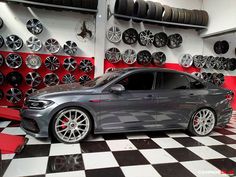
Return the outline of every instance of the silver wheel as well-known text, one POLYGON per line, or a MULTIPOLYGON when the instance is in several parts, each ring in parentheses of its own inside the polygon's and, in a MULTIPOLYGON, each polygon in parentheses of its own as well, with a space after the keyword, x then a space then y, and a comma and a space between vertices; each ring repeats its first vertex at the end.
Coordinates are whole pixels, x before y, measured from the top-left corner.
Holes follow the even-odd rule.
POLYGON ((28 55, 26 59, 26 64, 28 68, 32 69, 36 69, 40 68, 40 67, 42 63, 40 56, 36 55, 28 55))
POLYGON ((16 35, 11 35, 7 37, 6 40, 6 46, 14 51, 20 50, 23 46, 23 42, 21 38, 16 35))
POLYGON ((122 34, 121 30, 117 27, 115 26, 113 26, 109 28, 107 32, 107 38, 110 42, 115 43, 116 43, 120 42, 122 38, 122 34))
POLYGON ((206 67, 210 69, 214 69, 216 64, 216 62, 215 58, 216 57, 211 56, 207 57, 206 63, 206 67))
POLYGON ((90 129, 90 121, 88 115, 82 111, 78 109, 69 109, 59 113, 56 117, 54 125, 54 132, 57 138, 62 142, 70 143, 74 143, 79 141, 85 138, 88 133, 89 133, 90 129))
POLYGON ((68 58, 64 59, 63 67, 68 71, 74 71, 77 67, 77 63, 75 59, 70 57, 71 58, 68 58))
POLYGON ((50 56, 46 58, 45 63, 46 68, 47 68, 52 71, 54 71, 58 69, 59 69, 60 65, 58 58, 54 56, 50 56))
POLYGON ((17 69, 18 68, 22 65, 22 59, 20 55, 15 53, 12 53, 8 55, 5 60, 6 63, 9 68, 17 69))
POLYGON ((55 53, 59 52, 60 48, 61 48, 59 42, 56 40, 52 38, 48 39, 45 43, 45 46, 47 50, 51 53, 55 53))
POLYGON ((91 61, 87 60, 82 60, 80 63, 79 67, 80 69, 81 70, 86 73, 92 71, 93 67, 93 65, 91 61))
POLYGON ((150 30, 146 30, 141 32, 140 32, 138 40, 140 44, 140 45, 145 46, 147 46, 153 44, 154 38, 154 36, 150 30))
POLYGON ((19 102, 20 100, 21 102, 22 96, 23 98, 22 93, 19 89, 15 88, 10 88, 7 92, 6 97, 8 101, 15 104, 19 102))
POLYGON ((31 72, 27 74, 26 77, 26 82, 29 86, 34 87, 35 87, 39 86, 42 81, 42 79, 40 75, 36 72, 31 72))
POLYGON ((194 57, 193 55, 194 66, 197 68, 203 68, 205 66, 206 62, 206 57, 205 57, 201 55, 195 55, 194 57))
POLYGON ((33 51, 35 52, 39 51, 42 47, 42 43, 37 37, 33 36, 29 38, 26 42, 27 47, 33 51))
POLYGON ((127 49, 123 54, 123 60, 126 64, 130 64, 130 65, 135 63, 137 59, 137 55, 135 51, 132 49, 127 49))
POLYGON ((193 128, 196 134, 203 136, 207 135, 208 134, 212 131, 215 125, 215 116, 213 112, 211 110, 207 109, 201 109, 194 115, 193 120, 193 128))
POLYGON ((69 55, 75 55, 77 53, 78 47, 76 43, 72 41, 68 41, 64 44, 63 48, 64 52, 69 55))
POLYGON ((44 83, 47 87, 52 86, 58 85, 60 81, 58 76, 54 73, 50 73, 46 75, 45 76, 43 81, 44 83))
POLYGON ((30 19, 26 24, 26 26, 29 32, 30 32, 35 35, 40 34, 43 30, 43 26, 39 20, 37 19, 30 19))
POLYGON ((180 58, 179 63, 182 67, 187 68, 191 67, 193 63, 193 57, 189 54, 185 54, 185 56, 184 54, 182 58, 180 58))
POLYGON ((79 78, 79 83, 82 85, 86 83, 86 82, 91 80, 91 79, 88 75, 84 75, 79 78))
POLYGON ((65 75, 64 75, 62 79, 62 83, 67 84, 74 83, 76 80, 75 76, 71 74, 67 74, 65 75))
POLYGON ((25 94, 26 97, 30 96, 31 94, 37 91, 37 89, 33 88, 32 88, 28 90, 25 94))
POLYGON ((107 50, 105 54, 105 58, 111 63, 118 63, 121 59, 121 53, 118 48, 111 48, 107 50))

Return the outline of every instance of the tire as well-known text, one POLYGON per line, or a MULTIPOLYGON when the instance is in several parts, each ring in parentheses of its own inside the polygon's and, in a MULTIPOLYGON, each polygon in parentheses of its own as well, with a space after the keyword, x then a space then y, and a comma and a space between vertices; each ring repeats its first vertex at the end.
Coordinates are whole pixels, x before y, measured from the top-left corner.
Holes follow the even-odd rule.
POLYGON ((61 0, 52 0, 52 4, 61 5, 63 5, 63 1, 61 0))
POLYGON ((0 19, 0 29, 3 27, 4 23, 1 17, 0 19))
POLYGON ((133 14, 134 2, 133 0, 127 0, 127 6, 125 15, 130 16, 134 15, 133 14))
MULTIPOLYGON (((72 144, 77 143, 86 138, 91 131, 92 125, 91 118, 89 114, 84 110, 80 108, 72 107, 68 108, 66 108, 57 113, 53 120, 50 128, 52 128, 52 133, 55 138, 60 142, 63 143, 72 144), (77 112, 77 117, 78 119, 78 114, 83 115, 82 117, 83 117, 81 121, 81 118, 75 121, 72 121, 76 119, 74 117, 71 122, 69 122, 70 120, 66 117, 69 112, 71 112, 71 115, 76 116, 75 112, 77 112), (80 128, 85 127, 84 130, 86 132, 82 132, 80 134, 76 128, 74 127, 79 127, 79 123, 77 126, 78 121, 87 125, 80 125, 80 128), (73 129, 74 139, 72 140, 70 139, 72 135, 72 131, 73 129), (65 140, 65 137, 68 136, 68 132, 69 134, 68 140, 65 140), (61 132, 65 132, 65 134, 63 136, 61 132), (80 135, 81 137, 76 136, 76 134, 80 135), (62 122, 62 124, 60 124, 58 123, 62 122), (63 116, 64 114, 64 118, 63 116), (67 122, 67 126, 66 124, 67 122), (56 127, 57 125, 57 129, 56 127)), ((79 130, 80 131, 83 129, 79 130)))
MULTIPOLYGON (((116 0, 114 10, 115 13, 118 14, 126 15, 127 5, 127 1, 125 0, 116 0)), ((87 1, 85 0, 84 0, 82 1, 87 1)))
MULTIPOLYGON (((82 0, 82 8, 92 9, 91 8, 91 4, 92 4, 91 0, 82 0)), ((66 1, 67 0, 65 0, 65 1, 66 1)))
POLYGON ((72 0, 62 0, 62 4, 65 6, 72 6, 72 0))
MULTIPOLYGON (((214 111, 208 108, 202 108, 198 110, 192 115, 192 116, 188 126, 188 129, 191 134, 198 136, 206 136, 210 134, 213 130, 216 124, 216 116, 214 111), (198 129, 200 125, 205 126, 206 116, 206 115, 210 116, 211 122, 209 129, 208 128, 207 132, 202 132, 201 134, 201 131, 199 133, 198 129), (204 112, 205 112, 205 114, 201 121, 198 115, 204 112)), ((201 128, 199 129, 202 130, 201 128)), ((210 121, 209 119, 208 121, 210 121)))
POLYGON ((163 7, 164 11, 163 9, 162 20, 165 21, 169 21, 167 22, 171 21, 172 11, 172 10, 170 6, 164 5, 163 7))
MULTIPOLYGON (((133 16, 140 18, 145 18, 147 10, 147 6, 145 1, 143 0, 136 0, 134 4, 133 12, 133 16)), ((141 22, 141 20, 134 20, 133 18, 133 21, 137 22, 141 22)))
POLYGON ((178 22, 179 12, 178 14, 178 9, 173 7, 172 8, 172 13, 171 22, 178 22))
POLYGON ((198 10, 193 10, 196 16, 196 23, 194 24, 198 25, 202 25, 203 19, 202 13, 198 10))
POLYGON ((178 23, 184 23, 185 18, 185 14, 184 9, 178 9, 179 14, 178 12, 179 15, 178 18, 178 23))
POLYGON ((82 0, 72 0, 72 4, 74 7, 78 7, 81 8, 82 6, 82 0))
POLYGON ((146 18, 151 19, 155 19, 156 11, 155 3, 151 1, 147 1, 146 4, 147 5, 146 18))
POLYGON ((201 12, 203 17, 202 26, 207 26, 209 21, 209 16, 207 12, 203 10, 201 12))
POLYGON ((191 20, 191 11, 190 10, 184 9, 185 18, 184 19, 184 24, 189 24, 191 20))
POLYGON ((155 20, 162 20, 163 10, 163 5, 162 7, 161 3, 156 2, 155 5, 156 9, 155 20))
POLYGON ((191 13, 190 24, 194 24, 192 25, 196 24, 196 15, 194 11, 192 10, 189 12, 191 13))
POLYGON ((91 9, 95 9, 96 11, 98 4, 98 0, 91 0, 91 4, 89 5, 91 5, 91 9))

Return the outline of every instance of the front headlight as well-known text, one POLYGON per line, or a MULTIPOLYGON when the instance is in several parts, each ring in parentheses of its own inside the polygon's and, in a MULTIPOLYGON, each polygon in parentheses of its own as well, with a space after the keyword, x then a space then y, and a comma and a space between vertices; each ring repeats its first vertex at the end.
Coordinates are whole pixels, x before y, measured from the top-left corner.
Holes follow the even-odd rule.
POLYGON ((31 109, 44 109, 52 105, 53 103, 54 105, 54 102, 49 100, 26 100, 25 103, 25 107, 27 107, 31 109))

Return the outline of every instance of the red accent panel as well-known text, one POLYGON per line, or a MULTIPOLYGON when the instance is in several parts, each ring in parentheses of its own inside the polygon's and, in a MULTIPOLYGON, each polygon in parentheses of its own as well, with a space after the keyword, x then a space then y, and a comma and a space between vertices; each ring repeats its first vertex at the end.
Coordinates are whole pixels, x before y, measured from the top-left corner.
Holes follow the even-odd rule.
POLYGON ((0 133, 0 145, 1 153, 4 154, 15 153, 17 149, 17 148, 21 147, 24 143, 25 142, 25 138, 21 136, 16 136, 4 134, 0 133))
MULTIPOLYGON (((66 74, 70 73, 76 76, 77 81, 81 75, 88 74, 91 78, 94 78, 94 71, 93 71, 89 73, 85 73, 77 68, 74 72, 69 72, 62 66, 64 59, 70 57, 68 56, 55 55, 59 60, 61 65, 59 69, 55 71, 51 71, 45 67, 44 63, 45 59, 49 56, 53 56, 50 54, 40 54, 34 53, 37 55, 41 57, 42 63, 41 67, 37 70, 35 71, 40 74, 43 79, 45 75, 49 73, 55 73, 59 76, 60 80, 66 74)), ((15 70, 8 67, 7 67, 5 63, 4 65, 0 67, 0 71, 6 76, 9 72, 16 71, 20 72, 24 78, 25 80, 25 77, 28 73, 33 71, 33 70, 28 68, 25 63, 26 57, 30 54, 34 54, 32 53, 27 53, 15 52, 19 54, 20 54, 23 60, 23 63, 21 67, 15 70)), ((22 106, 24 98, 23 100, 16 105, 11 103, 7 101, 6 97, 1 100, 0 101, 0 105, 9 106, 22 106)), ((7 90, 13 87, 5 82, 7 81, 5 81, 3 85, 0 86, 0 88, 6 95, 7 90)), ((27 85, 24 80, 24 83, 18 87, 23 93, 24 94, 27 90, 31 88, 31 87, 27 85)), ((94 58, 82 57, 72 57, 77 60, 78 66, 82 59, 87 59, 91 61, 94 65, 94 58)), ((1 52, 0 50, 0 54, 4 56, 5 57, 10 53, 15 53, 13 52, 1 52)), ((35 89, 40 89, 45 87, 44 83, 43 82, 35 89)))
POLYGON ((0 106, 0 117, 4 119, 8 119, 12 120, 19 121, 21 120, 20 113, 18 110, 16 110, 9 108, 1 108, 0 106))
MULTIPOLYGON (((225 81, 223 87, 231 90, 235 93, 234 94, 236 94, 236 76, 225 76, 225 81)), ((235 95, 233 100, 232 101, 232 106, 235 111, 236 109, 236 99, 235 97, 236 95, 235 95)))

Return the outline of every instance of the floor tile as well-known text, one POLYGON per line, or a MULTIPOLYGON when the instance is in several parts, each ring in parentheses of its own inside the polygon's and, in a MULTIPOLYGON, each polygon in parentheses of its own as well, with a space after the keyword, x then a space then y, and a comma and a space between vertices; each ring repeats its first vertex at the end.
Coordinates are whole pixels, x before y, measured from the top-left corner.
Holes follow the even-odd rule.
POLYGON ((73 154, 77 154, 81 153, 81 151, 80 144, 68 144, 58 143, 56 144, 52 144, 50 150, 50 156, 65 155, 73 154))
POLYGON ((187 133, 181 132, 171 132, 167 133, 169 132, 165 133, 170 137, 174 138, 175 137, 189 137, 189 135, 185 134, 187 133))
POLYGON ((181 137, 179 138, 173 138, 174 140, 181 144, 185 147, 189 147, 200 146, 205 146, 202 144, 198 141, 197 141, 194 139, 190 137, 181 137))
POLYGON ((114 167, 116 168, 108 168, 100 169, 86 170, 86 177, 125 177, 123 173, 119 167, 114 167))
POLYGON ((185 162, 181 162, 182 165, 186 168, 192 173, 198 177, 225 177, 228 175, 222 175, 220 170, 218 169, 214 166, 208 162, 203 160, 199 160, 201 161, 196 161, 190 162, 192 161, 185 162))
POLYGON ((226 136, 232 139, 236 140, 236 135, 228 135, 226 136))
POLYGON ((110 151, 110 149, 105 141, 85 141, 80 143, 81 148, 81 152, 83 153, 96 152, 101 152, 110 151))
POLYGON ((143 133, 130 133, 126 135, 128 139, 146 139, 151 138, 143 133))
POLYGON ((207 137, 209 136, 203 137, 195 137, 197 136, 193 137, 192 138, 201 143, 207 146, 216 145, 221 145, 224 144, 214 139, 212 138, 214 137, 207 137))
POLYGON ((1 157, 2 155, 2 160, 10 160, 14 158, 15 154, 14 153, 12 154, 0 154, 1 157))
POLYGON ((11 122, 12 121, 0 121, 0 128, 6 128, 11 122))
POLYGON ((159 173, 152 167, 154 166, 148 165, 140 165, 136 166, 129 166, 121 167, 122 170, 125 176, 126 177, 145 177, 143 176, 148 177, 161 177, 159 173))
POLYGON ((133 140, 129 140, 136 146, 137 149, 154 149, 159 148, 161 147, 157 145, 153 140, 149 139, 131 139, 133 140))
POLYGON ((221 142, 225 144, 236 144, 236 140, 233 139, 226 136, 215 136, 211 138, 217 139, 216 140, 221 142))
POLYGON ((106 140, 116 140, 123 139, 127 139, 126 135, 124 134, 106 134, 102 136, 104 137, 103 138, 106 140))
POLYGON ((85 175, 85 171, 72 171, 74 172, 69 172, 55 173, 47 174, 46 177, 87 177, 85 175))
POLYGON ((26 133, 19 127, 8 127, 10 128, 6 128, 0 133, 3 133, 13 135, 26 135, 26 133))
POLYGON ((87 137, 84 141, 104 141, 104 139, 102 135, 91 135, 87 137))
POLYGON ((118 164, 115 158, 111 152, 100 152, 98 153, 86 153, 82 154, 85 168, 86 170, 89 169, 108 168, 106 167, 117 167, 118 165, 118 164))
POLYGON ((236 157, 236 149, 233 148, 226 145, 219 145, 217 146, 210 146, 210 148, 218 152, 226 157, 236 157))
POLYGON ((106 141, 108 145, 112 152, 113 151, 125 151, 130 150, 134 150, 138 149, 129 141, 131 140, 126 139, 124 140, 108 140, 106 141))
POLYGON ((0 172, 0 176, 3 176, 5 172, 9 166, 9 165, 11 162, 11 160, 1 160, 0 163, 0 170, 1 168, 0 172))
POLYGON ((24 158, 35 157, 39 157, 48 156, 49 154, 50 149, 50 145, 48 144, 44 144, 40 145, 26 145, 22 151, 20 152, 22 153, 16 154, 14 158, 24 158))
POLYGON ((224 128, 218 128, 220 129, 216 129, 213 131, 220 133, 224 135, 234 135, 235 133, 228 130, 224 128))
POLYGON ((220 158, 224 158, 226 157, 221 154, 206 146, 200 146, 198 147, 188 147, 188 149, 203 159, 213 159, 220 158))
POLYGON ((27 134, 25 137, 29 139, 28 140, 27 145, 33 145, 46 144, 50 144, 51 143, 50 139, 46 138, 47 139, 37 138, 36 138, 32 136, 27 134))
POLYGON ((201 160, 201 158, 191 151, 185 148, 173 148, 171 149, 166 149, 167 152, 173 157, 177 160, 180 161, 188 161, 201 160))
POLYGON ((187 169, 181 164, 179 163, 170 163, 166 164, 156 164, 152 166, 159 172, 159 174, 163 177, 195 177, 195 175, 194 175, 187 169))
POLYGON ((173 139, 171 138, 153 138, 151 139, 161 147, 164 148, 170 148, 185 147, 173 139))
POLYGON ((236 157, 234 157, 229 159, 233 160, 232 161, 236 162, 236 157))
POLYGON ((227 128, 227 130, 231 132, 236 133, 236 128, 227 128))
POLYGON ((163 131, 158 131, 154 132, 147 132, 146 135, 151 138, 157 138, 166 137, 170 137, 163 131))
POLYGON ((140 151, 143 155, 151 164, 155 164, 168 163, 177 162, 177 160, 173 157, 166 151, 163 149, 153 149, 149 150, 140 150, 140 151))
POLYGON ((236 144, 228 144, 230 145, 226 145, 234 149, 236 149, 236 144))
POLYGON ((232 175, 232 174, 235 175, 236 175, 236 162, 233 161, 227 158, 223 159, 212 159, 207 161, 216 167, 221 171, 223 172, 221 173, 224 173, 232 175))
POLYGON ((115 158, 120 166, 125 166, 138 165, 149 164, 149 163, 145 157, 138 151, 115 151, 117 152, 113 152, 113 154, 115 158))
POLYGON ((39 157, 37 158, 27 158, 17 159, 13 159, 10 164, 4 175, 4 177, 9 177, 24 176, 37 175, 44 174, 46 173, 46 169, 47 165, 48 157, 39 157))
POLYGON ((84 166, 83 159, 81 154, 75 154, 71 155, 67 155, 55 156, 50 156, 48 160, 47 169, 47 173, 53 173, 64 172, 75 171, 84 170, 84 166))

